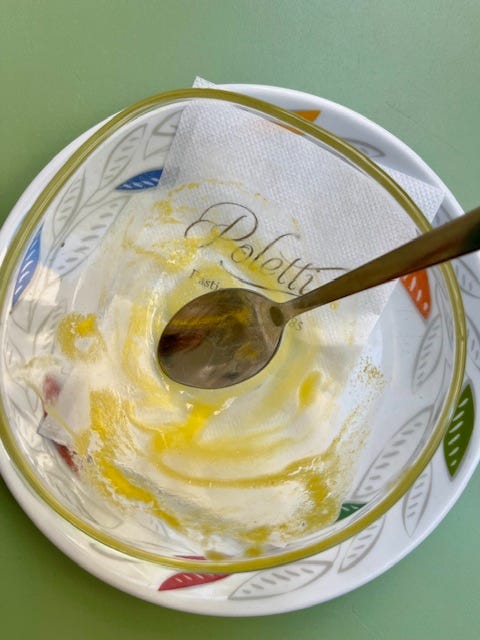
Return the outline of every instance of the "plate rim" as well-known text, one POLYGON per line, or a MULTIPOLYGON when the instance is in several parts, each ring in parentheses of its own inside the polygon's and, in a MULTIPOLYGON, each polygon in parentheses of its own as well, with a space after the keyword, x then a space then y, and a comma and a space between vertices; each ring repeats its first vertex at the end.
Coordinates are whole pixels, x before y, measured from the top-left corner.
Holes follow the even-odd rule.
MULTIPOLYGON (((163 592, 160 599, 157 592, 151 589, 151 598, 140 588, 136 589, 127 579, 105 574, 99 565, 84 557, 69 544, 63 527, 48 529, 35 508, 37 499, 27 488, 2 446, 0 456, 0 472, 13 495, 30 518, 47 538, 78 564, 101 580, 142 599, 178 610, 207 615, 241 616, 268 615, 302 609, 339 596, 359 587, 385 572, 419 545, 440 523, 460 497, 476 468, 480 457, 480 448, 456 483, 455 490, 427 527, 393 558, 359 580, 327 598, 308 598, 300 603, 291 601, 290 606, 270 606, 252 614, 252 600, 243 603, 244 611, 224 612, 217 610, 222 603, 218 598, 179 598, 175 592, 163 592)), ((256 97, 264 97, 273 102, 277 99, 302 100, 321 105, 355 120, 384 137, 418 166, 433 184, 440 187, 445 193, 443 208, 457 216, 464 212, 451 192, 433 170, 408 146, 387 130, 349 108, 324 98, 301 91, 274 86, 254 84, 226 84, 218 87, 245 93, 251 92, 256 97)), ((3 258, 2 252, 10 236, 14 235, 18 224, 28 210, 27 204, 42 187, 42 182, 51 178, 55 165, 63 163, 80 144, 113 116, 110 116, 80 135, 57 154, 37 175, 26 188, 7 217, 0 231, 0 262, 3 258)), ((236 601, 235 608, 241 610, 242 603, 236 601)), ((275 605, 274 599, 270 598, 270 605, 275 605)), ((392 509, 399 508, 397 503, 392 509)), ((51 510, 45 503, 45 509, 51 510)))

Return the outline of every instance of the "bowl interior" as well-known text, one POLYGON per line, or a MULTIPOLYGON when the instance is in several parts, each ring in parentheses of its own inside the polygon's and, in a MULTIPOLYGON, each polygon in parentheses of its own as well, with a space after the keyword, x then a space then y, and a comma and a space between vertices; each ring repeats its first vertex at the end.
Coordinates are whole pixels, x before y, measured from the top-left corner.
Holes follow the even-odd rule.
MULTIPOLYGON (((188 517, 188 533, 170 518, 191 508, 186 492, 163 510, 168 487, 158 486, 137 465, 121 477, 138 491, 123 491, 122 501, 113 499, 111 483, 93 483, 91 469, 124 471, 128 458, 116 459, 118 431, 106 435, 112 445, 100 461, 87 447, 81 456, 79 439, 72 441, 55 404, 66 379, 71 385, 61 400, 76 417, 87 410, 83 425, 91 419, 93 405, 80 410, 82 381, 96 379, 96 391, 109 386, 99 380, 105 372, 86 356, 104 342, 109 355, 117 348, 108 337, 121 335, 126 302, 154 307, 147 326, 134 336, 151 354, 166 317, 189 298, 220 286, 256 286, 282 301, 337 274, 311 268, 319 262, 316 225, 300 210, 289 226, 260 235, 259 226, 271 229, 278 214, 267 198, 242 184, 233 203, 224 199, 225 179, 191 183, 189 189, 179 189, 178 175, 162 186, 162 174, 181 117, 194 98, 207 108, 218 99, 230 101, 270 126, 281 124, 285 135, 320 149, 358 175, 390 205, 385 224, 407 224, 411 233, 422 232, 429 226, 409 198, 366 158, 333 136, 278 109, 247 98, 204 89, 155 97, 121 113, 81 147, 43 192, 28 215, 2 265, 2 317, 1 436, 13 460, 35 491, 65 518, 96 539, 127 554, 170 565, 226 571, 248 570, 284 562, 326 549, 370 525, 381 526, 381 516, 413 484, 437 448, 448 425, 463 376, 463 319, 460 298, 450 267, 442 266, 414 276, 394 286, 379 318, 338 333, 338 326, 363 313, 366 303, 380 304, 374 293, 360 294, 338 307, 320 310, 289 326, 281 354, 258 380, 231 393, 243 399, 232 425, 225 411, 208 432, 212 443, 227 424, 231 438, 250 443, 245 455, 218 449, 200 466, 193 450, 174 438, 168 461, 175 467, 175 446, 185 454, 178 477, 185 487, 197 483, 196 508, 188 517), (182 285, 178 290, 178 273, 161 278, 143 261, 128 262, 121 252, 133 236, 145 252, 153 246, 180 267, 182 285), (297 493, 308 507, 296 521, 295 536, 266 536, 262 513, 282 511, 297 493), (269 439, 272 418, 280 421, 299 453, 292 458, 277 457, 283 475, 266 469, 278 442, 269 439), (225 480, 242 459, 260 467, 252 483, 257 491, 234 492, 225 480), (223 525, 210 505, 216 501, 225 512, 247 514, 247 545, 232 514, 223 525), (65 371, 65 357, 74 332, 82 366, 65 371), (287 480, 284 470, 300 459, 310 461, 304 483, 294 487, 299 466, 291 468, 287 480), (204 479, 223 454, 223 464, 213 476, 225 483, 210 493, 204 479), (310 372, 320 370, 339 384, 323 388, 310 372), (89 324, 89 313, 102 319, 99 336, 89 324), (164 200, 167 193, 179 223, 173 225, 164 200), (331 396, 328 404, 313 401, 320 388, 331 396), (284 399, 291 396, 297 402, 293 414, 284 399), (290 487, 292 493, 275 494, 277 486, 290 487), (302 425, 316 426, 313 440, 302 425), (168 302, 164 290, 178 292, 168 302), (153 210, 157 218, 156 228, 150 225, 153 210), (282 243, 288 234, 296 245, 282 243), (289 279, 284 266, 293 263, 289 279), (330 445, 317 444, 321 435, 330 445), (325 518, 318 516, 328 502, 325 518), (330 484, 317 479, 329 476, 330 484), (341 321, 330 319, 337 312, 341 321)), ((198 397, 164 380, 162 389, 182 407, 227 406, 232 396, 198 397)), ((118 361, 133 369, 145 354, 131 349, 126 360, 123 342, 118 361)), ((149 407, 144 388, 136 404, 147 415, 149 407)), ((344 192, 337 186, 330 199, 343 202, 344 192)), ((107 405, 104 414, 115 422, 115 405, 107 405)), ((345 248, 338 242, 335 250, 342 259, 345 248)), ((132 376, 129 380, 131 397, 136 394, 132 376)), ((161 375, 150 361, 150 372, 161 375)))

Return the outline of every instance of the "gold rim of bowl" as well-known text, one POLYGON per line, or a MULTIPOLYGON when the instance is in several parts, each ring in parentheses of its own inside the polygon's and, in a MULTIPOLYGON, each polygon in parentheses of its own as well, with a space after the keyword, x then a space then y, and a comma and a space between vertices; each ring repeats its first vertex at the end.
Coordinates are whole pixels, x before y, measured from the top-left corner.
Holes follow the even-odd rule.
MULTIPOLYGON (((427 465, 439 446, 448 427, 462 386, 465 364, 465 351, 466 331, 462 300, 451 264, 445 264, 440 266, 450 298, 455 328, 455 357, 452 381, 434 432, 415 463, 401 474, 392 488, 379 503, 332 535, 302 547, 265 557, 250 557, 239 560, 196 560, 154 554, 119 541, 84 521, 69 510, 40 483, 32 468, 24 459, 9 426, 3 398, 0 393, 0 436, 7 452, 20 474, 28 483, 33 491, 67 522, 97 541, 126 555, 176 569, 194 571, 231 573, 257 570, 292 562, 324 551, 343 542, 361 531, 383 515, 403 496, 427 465)), ((4 308, 13 275, 32 233, 47 209, 67 181, 89 156, 114 133, 135 119, 161 106, 194 99, 208 99, 224 101, 245 107, 272 118, 326 144, 337 151, 378 182, 404 209, 423 233, 432 228, 417 206, 395 181, 361 152, 337 136, 291 112, 263 101, 244 95, 216 89, 185 89, 155 95, 138 102, 118 113, 89 137, 70 157, 42 191, 21 223, 0 267, 0 309, 4 308)))

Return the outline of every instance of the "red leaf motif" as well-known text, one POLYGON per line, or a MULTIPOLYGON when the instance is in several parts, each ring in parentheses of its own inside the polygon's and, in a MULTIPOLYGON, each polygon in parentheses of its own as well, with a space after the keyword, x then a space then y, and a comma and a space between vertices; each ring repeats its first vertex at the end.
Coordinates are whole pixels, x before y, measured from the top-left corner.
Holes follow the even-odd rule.
MULTIPOLYGON (((61 386, 57 379, 51 374, 46 374, 43 381, 42 392, 43 390, 43 406, 45 415, 48 415, 48 407, 55 404, 61 391, 61 386)), ((74 473, 78 472, 78 467, 75 461, 73 452, 66 446, 52 440, 54 446, 60 456, 70 469, 74 473)))
POLYGON ((61 457, 70 469, 74 472, 78 472, 78 467, 74 459, 74 455, 67 446, 54 442, 55 447, 61 457))
POLYGON ((160 591, 178 589, 196 586, 214 582, 228 577, 229 574, 223 574, 191 573, 186 572, 182 573, 176 573, 162 582, 158 589, 160 591))
POLYGON ((431 299, 428 275, 426 270, 421 270, 405 276, 400 279, 402 283, 418 310, 424 318, 428 318, 431 308, 431 299))
POLYGON ((45 405, 50 405, 54 404, 60 394, 61 388, 59 383, 54 376, 50 374, 46 374, 43 383, 43 396, 45 405))

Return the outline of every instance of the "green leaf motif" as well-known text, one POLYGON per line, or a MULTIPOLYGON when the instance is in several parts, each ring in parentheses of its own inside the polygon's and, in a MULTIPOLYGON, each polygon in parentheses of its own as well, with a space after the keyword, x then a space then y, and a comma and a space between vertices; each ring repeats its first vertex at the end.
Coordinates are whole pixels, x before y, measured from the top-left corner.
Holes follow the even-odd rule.
POLYGON ((348 517, 363 507, 366 503, 351 502, 347 502, 342 504, 340 512, 336 522, 348 517))
POLYGON ((445 461, 449 474, 453 478, 457 472, 463 458, 466 452, 473 430, 475 413, 473 395, 470 384, 467 384, 461 394, 452 420, 443 441, 443 448, 445 461))

